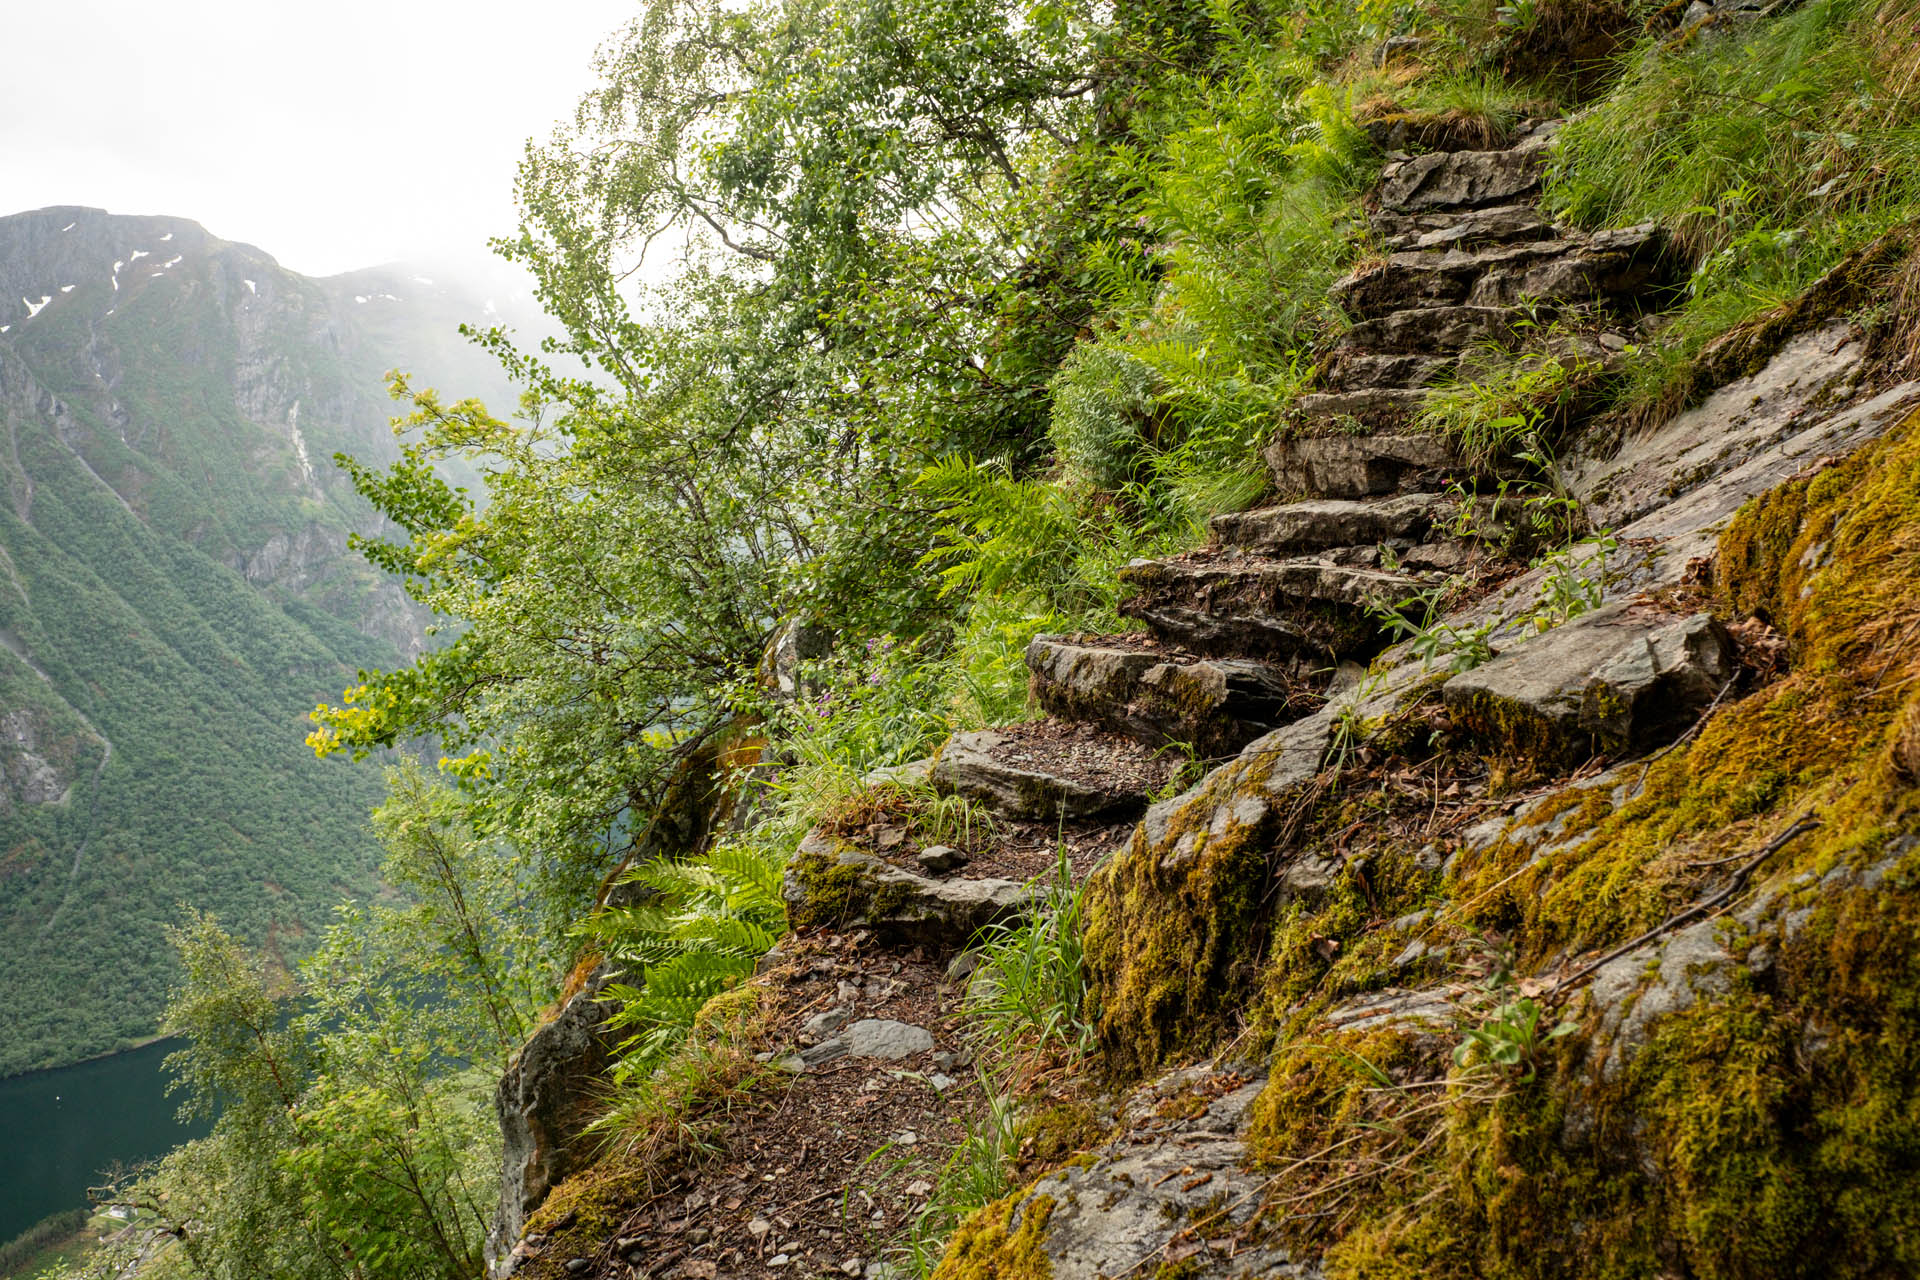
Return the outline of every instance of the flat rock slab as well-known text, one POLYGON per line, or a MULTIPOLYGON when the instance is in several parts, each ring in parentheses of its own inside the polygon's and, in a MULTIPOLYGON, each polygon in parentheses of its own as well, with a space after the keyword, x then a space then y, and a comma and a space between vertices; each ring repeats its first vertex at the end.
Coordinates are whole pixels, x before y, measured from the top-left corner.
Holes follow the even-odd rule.
MULTIPOLYGON (((1039 1180, 1016 1200, 1006 1234, 1030 1233, 1052 1280, 1101 1280, 1129 1276, 1178 1275, 1189 1280, 1239 1280, 1244 1277, 1302 1280, 1322 1274, 1315 1262, 1298 1260, 1249 1229, 1249 1239, 1233 1239, 1253 1225, 1268 1174, 1249 1168, 1243 1143, 1252 1106, 1265 1084, 1264 1073, 1249 1067, 1244 1074, 1213 1083, 1209 1068, 1191 1068, 1170 1074, 1137 1092, 1127 1106, 1121 1136, 1078 1163, 1039 1180), (1204 1219, 1208 1228, 1190 1240, 1189 1224, 1204 1219)), ((969 1241, 959 1255, 962 1270, 971 1262, 984 1274, 997 1274, 985 1241, 969 1241)))
POLYGON ((1297 402, 1297 413, 1307 422, 1356 423, 1373 430, 1389 430, 1408 425, 1425 408, 1426 396, 1425 390, 1413 388, 1370 387, 1357 390, 1339 390, 1316 392, 1302 396, 1297 402))
POLYGON ((1368 613, 1369 604, 1401 600, 1426 584, 1410 575, 1342 564, 1323 557, 1272 558, 1240 555, 1208 556, 1200 552, 1190 557, 1132 563, 1120 572, 1120 583, 1132 593, 1118 606, 1122 615, 1145 621, 1156 633, 1196 651, 1271 659, 1365 656, 1380 649, 1382 643, 1377 622, 1368 613))
POLYGON ((1351 314, 1375 318, 1412 307, 1513 307, 1524 298, 1555 302, 1583 302, 1636 297, 1664 284, 1673 272, 1664 236, 1652 223, 1640 226, 1475 250, 1451 247, 1395 252, 1384 262, 1335 283, 1331 293, 1351 314))
POLYGON ((955 735, 937 756, 931 775, 932 785, 943 794, 961 795, 1001 817, 1049 822, 1118 818, 1142 811, 1148 795, 1171 772, 1173 762, 1128 739, 1105 736, 1077 743, 1050 739, 1023 725, 1003 730, 984 730, 955 735))
POLYGON ((1462 248, 1554 238, 1558 229, 1530 202, 1486 206, 1470 210, 1400 214, 1383 210, 1372 218, 1372 226, 1389 251, 1458 247, 1462 248))
POLYGON ((1334 346, 1337 351, 1436 355, 1457 352, 1476 341, 1490 339, 1512 343, 1511 329, 1516 313, 1508 307, 1462 305, 1407 308, 1353 324, 1334 346))
POLYGON ((910 872, 873 855, 842 846, 831 837, 815 830, 803 840, 784 878, 783 895, 796 927, 871 927, 891 943, 904 946, 924 945, 939 949, 964 947, 983 928, 1028 911, 1035 892, 1020 882, 999 878, 930 877, 910 872))
POLYGON ((1204 757, 1231 754, 1253 739, 1292 718, 1302 699, 1300 686, 1287 666, 1243 659, 1191 657, 1129 647, 1121 643, 1039 635, 1026 648, 1032 692, 1042 708, 1058 718, 1092 721, 1151 746, 1183 743, 1204 757))
POLYGON ((1283 493, 1329 498, 1356 499, 1387 495, 1404 491, 1431 491, 1443 488, 1448 480, 1473 473, 1449 441, 1437 435, 1386 434, 1382 435, 1333 435, 1277 439, 1267 449, 1264 455, 1277 488, 1283 493))
POLYGON ((1384 208, 1401 213, 1471 208, 1512 202, 1539 190, 1546 156, 1545 145, 1530 143, 1509 150, 1436 152, 1418 156, 1389 168, 1380 186, 1380 203, 1384 208))
POLYGON ((1434 526, 1453 512, 1457 503, 1443 494, 1418 493, 1377 500, 1315 499, 1218 516, 1209 521, 1214 544, 1270 556, 1284 556, 1354 545, 1423 541, 1434 526))
POLYGON ((1480 667, 1454 675, 1442 687, 1443 698, 1457 720, 1491 746, 1526 757, 1572 764, 1597 753, 1645 749, 1677 735, 1711 702, 1735 672, 1735 645, 1720 624, 1705 613, 1679 618, 1649 607, 1617 602, 1520 642, 1480 667))
POLYGON ((1657 430, 1628 438, 1604 458, 1574 457, 1566 469, 1569 485, 1598 527, 1618 527, 1672 503, 1677 496, 1727 475, 1833 411, 1832 404, 1848 396, 1865 374, 1866 343, 1855 336, 1851 323, 1843 320, 1792 338, 1760 371, 1725 386, 1657 430))
POLYGON ((1442 381, 1457 368, 1457 360, 1450 356, 1403 353, 1370 354, 1337 350, 1325 363, 1323 374, 1326 387, 1338 390, 1362 390, 1372 388, 1423 388, 1442 381))

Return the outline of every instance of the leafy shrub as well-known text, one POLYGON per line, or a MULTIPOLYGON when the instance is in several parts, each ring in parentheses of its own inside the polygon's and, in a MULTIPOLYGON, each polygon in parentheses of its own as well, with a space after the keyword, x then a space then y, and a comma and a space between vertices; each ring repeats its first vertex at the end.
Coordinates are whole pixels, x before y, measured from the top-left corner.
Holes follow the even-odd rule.
POLYGON ((1109 345, 1096 343, 1077 346, 1051 384, 1051 418, 1049 436, 1061 462, 1103 488, 1117 491, 1133 478, 1144 447, 1153 437, 1159 381, 1152 369, 1130 353, 1109 345))

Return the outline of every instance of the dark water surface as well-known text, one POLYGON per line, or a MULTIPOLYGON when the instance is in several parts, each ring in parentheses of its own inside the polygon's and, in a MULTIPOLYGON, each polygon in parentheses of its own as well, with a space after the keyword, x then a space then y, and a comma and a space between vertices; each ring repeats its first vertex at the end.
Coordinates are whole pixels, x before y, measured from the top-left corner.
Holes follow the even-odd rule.
POLYGON ((204 1122, 185 1127, 174 1119, 179 1097, 165 1095, 169 1078, 161 1063, 181 1042, 166 1041, 68 1067, 0 1080, 0 1206, 0 1242, 9 1239, 49 1214, 86 1204, 86 1193, 106 1167, 150 1159, 207 1130, 204 1122))

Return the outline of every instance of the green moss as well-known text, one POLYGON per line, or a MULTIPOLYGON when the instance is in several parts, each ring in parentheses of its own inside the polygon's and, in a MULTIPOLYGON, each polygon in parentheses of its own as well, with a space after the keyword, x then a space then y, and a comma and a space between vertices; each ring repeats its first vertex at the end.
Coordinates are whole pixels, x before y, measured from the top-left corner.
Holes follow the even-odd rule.
MULTIPOLYGON (((1720 935, 1730 958, 1720 978, 1612 1057, 1606 1039, 1560 1041, 1536 1082, 1496 1095, 1461 1088, 1446 1113, 1446 1150, 1418 1198, 1379 1195, 1326 1259, 1330 1276, 1627 1277, 1666 1274, 1721 1280, 1784 1276, 1888 1276, 1920 1273, 1920 991, 1920 794, 1902 759, 1905 728, 1920 710, 1920 418, 1872 446, 1749 505, 1723 536, 1718 590, 1728 613, 1762 613, 1788 636, 1795 670, 1723 711, 1690 743, 1640 771, 1565 793, 1532 811, 1521 835, 1469 858, 1455 887, 1456 911, 1512 932, 1531 963, 1603 946, 1648 927, 1722 882, 1726 871, 1699 867, 1753 850, 1802 814, 1823 825, 1784 848, 1755 881, 1780 894, 1774 915, 1720 935)), ((1314 1138, 1315 1107, 1346 1107, 1338 1076, 1283 1052, 1292 1072, 1263 1104, 1261 1135, 1277 1153, 1314 1138)))
MULTIPOLYGON (((1411 1070, 1433 1068, 1432 1054, 1419 1037, 1394 1027, 1362 1033, 1337 1033, 1291 1041, 1276 1053, 1267 1085, 1256 1102, 1249 1127, 1248 1148, 1256 1162, 1271 1168, 1309 1159, 1339 1140, 1358 1136, 1355 1127, 1377 1119, 1371 1104, 1382 1074, 1405 1078, 1411 1070)), ((1342 1149, 1350 1159, 1383 1144, 1389 1136, 1381 1132, 1375 1141, 1342 1149)))
POLYGON ((839 853, 852 847, 830 836, 812 847, 803 845, 790 864, 791 873, 804 891, 800 903, 789 905, 789 920, 794 929, 839 928, 855 919, 880 919, 903 904, 907 895, 904 886, 876 884, 869 868, 857 863, 841 863, 839 853))
POLYGON ((1217 771, 1174 814, 1162 842, 1151 841, 1144 826, 1136 831, 1129 845, 1090 880, 1086 891, 1088 972, 1099 1001, 1099 1031, 1111 1065, 1124 1073, 1139 1073, 1208 1044, 1222 1030, 1254 980, 1257 929, 1266 911, 1271 860, 1284 801, 1264 792, 1266 768, 1240 760, 1217 771), (1216 812, 1242 801, 1259 806, 1259 817, 1216 833, 1209 830, 1216 812))
POLYGON ((1047 1280, 1052 1274, 1051 1261, 1042 1246, 1055 1202, 1049 1195, 1022 1192, 989 1205, 972 1215, 956 1230, 932 1280, 1047 1280))
MULTIPOLYGON (((1262 978, 1264 1010, 1259 1025, 1281 1036, 1329 1003, 1417 976, 1417 971, 1394 972, 1391 961, 1407 946, 1408 938, 1390 928, 1394 920, 1430 902, 1439 887, 1439 874, 1421 867, 1409 852, 1385 847, 1351 859, 1324 893, 1311 901, 1296 901, 1282 910, 1275 921, 1262 978)), ((1368 815, 1362 803, 1350 802, 1339 807, 1330 825, 1339 831, 1385 815, 1368 815)))
POLYGON ((1070 1162, 1073 1157, 1104 1140, 1109 1130, 1090 1106, 1083 1102, 1067 1102, 1045 1108, 1021 1122, 1018 1132, 1019 1169, 1025 1176, 1032 1177, 1070 1162))

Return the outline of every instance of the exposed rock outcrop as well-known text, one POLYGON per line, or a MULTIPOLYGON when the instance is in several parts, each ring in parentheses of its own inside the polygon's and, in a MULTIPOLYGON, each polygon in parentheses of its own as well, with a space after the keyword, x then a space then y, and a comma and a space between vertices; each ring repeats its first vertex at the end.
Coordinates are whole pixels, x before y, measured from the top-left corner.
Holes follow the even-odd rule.
POLYGON ((616 1008, 600 992, 614 974, 604 965, 552 1017, 537 1028, 512 1058, 496 1089, 495 1104, 503 1139, 502 1172, 499 1203, 485 1249, 491 1275, 511 1274, 515 1244, 520 1241, 528 1217, 563 1179, 590 1162, 592 1151, 582 1132, 594 1113, 605 1072, 610 1064, 612 1039, 603 1026, 616 1008))

